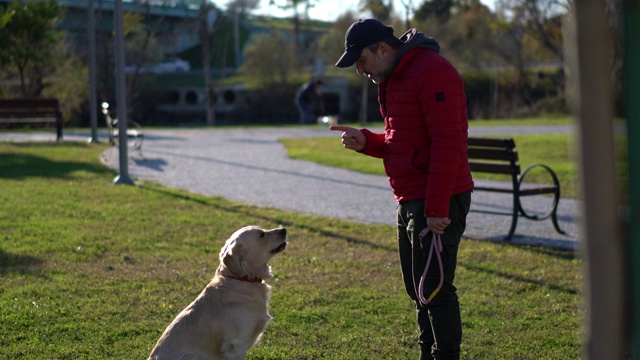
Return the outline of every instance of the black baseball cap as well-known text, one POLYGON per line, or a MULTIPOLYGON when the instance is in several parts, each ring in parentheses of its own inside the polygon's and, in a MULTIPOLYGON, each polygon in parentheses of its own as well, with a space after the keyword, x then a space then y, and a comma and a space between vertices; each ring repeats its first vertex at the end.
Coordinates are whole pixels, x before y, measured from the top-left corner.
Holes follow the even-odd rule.
POLYGON ((345 35, 345 51, 341 57, 335 65, 337 67, 344 68, 352 66, 359 58, 363 49, 368 46, 393 36, 393 28, 385 25, 376 19, 360 19, 352 24, 347 31, 345 35))

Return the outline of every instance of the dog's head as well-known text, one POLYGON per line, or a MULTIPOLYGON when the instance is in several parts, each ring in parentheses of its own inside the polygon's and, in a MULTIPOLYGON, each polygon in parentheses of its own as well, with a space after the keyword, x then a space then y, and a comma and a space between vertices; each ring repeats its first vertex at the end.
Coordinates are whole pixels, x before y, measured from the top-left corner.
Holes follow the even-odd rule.
POLYGON ((217 270, 221 275, 238 279, 256 281, 260 279, 268 279, 272 277, 271 268, 268 263, 271 258, 285 249, 287 244, 287 231, 283 227, 266 230, 258 226, 247 226, 235 231, 226 242, 220 253, 220 266, 217 270))

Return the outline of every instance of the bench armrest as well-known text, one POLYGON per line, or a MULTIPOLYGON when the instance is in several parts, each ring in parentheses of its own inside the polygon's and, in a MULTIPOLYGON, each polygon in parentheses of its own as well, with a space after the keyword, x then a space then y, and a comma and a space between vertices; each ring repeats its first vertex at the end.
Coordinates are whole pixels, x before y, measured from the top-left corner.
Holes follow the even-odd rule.
POLYGON ((538 220, 542 220, 547 218, 551 216, 555 213, 560 196, 560 185, 556 173, 549 167, 543 164, 537 163, 531 165, 524 169, 520 175, 518 179, 518 188, 520 189, 523 183, 526 176, 532 169, 540 167, 547 171, 551 177, 555 188, 553 203, 551 208, 547 214, 541 216, 528 214, 524 209, 521 204, 518 205, 522 214, 526 217, 530 219, 538 220))
POLYGON ((547 171, 550 175, 552 179, 555 186, 559 189, 560 187, 559 181, 557 176, 555 172, 549 167, 543 164, 538 163, 530 165, 523 170, 518 179, 518 184, 520 185, 529 171, 537 167, 541 167, 547 171))

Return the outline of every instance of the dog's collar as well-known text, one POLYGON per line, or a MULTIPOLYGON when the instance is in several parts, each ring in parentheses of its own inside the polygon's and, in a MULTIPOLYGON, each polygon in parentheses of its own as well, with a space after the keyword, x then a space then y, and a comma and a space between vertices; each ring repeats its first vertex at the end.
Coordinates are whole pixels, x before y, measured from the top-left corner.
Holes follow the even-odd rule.
POLYGON ((238 277, 226 275, 226 277, 237 280, 242 281, 256 283, 260 283, 264 280, 262 278, 256 277, 254 278, 246 276, 240 277, 238 277))

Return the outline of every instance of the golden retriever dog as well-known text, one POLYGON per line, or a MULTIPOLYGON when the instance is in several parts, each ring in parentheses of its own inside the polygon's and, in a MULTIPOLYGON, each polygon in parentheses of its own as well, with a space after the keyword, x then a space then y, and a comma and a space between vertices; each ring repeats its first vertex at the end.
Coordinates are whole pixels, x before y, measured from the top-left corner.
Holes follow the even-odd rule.
POLYGON ((194 301, 178 314, 162 334, 150 355, 150 360, 207 359, 245 359, 248 351, 260 338, 271 318, 268 312, 268 304, 272 289, 264 280, 272 278, 271 268, 268 263, 272 257, 284 250, 287 245, 287 232, 284 227, 266 230, 256 226, 247 226, 236 231, 226 242, 220 253, 220 264, 212 280, 194 301))

